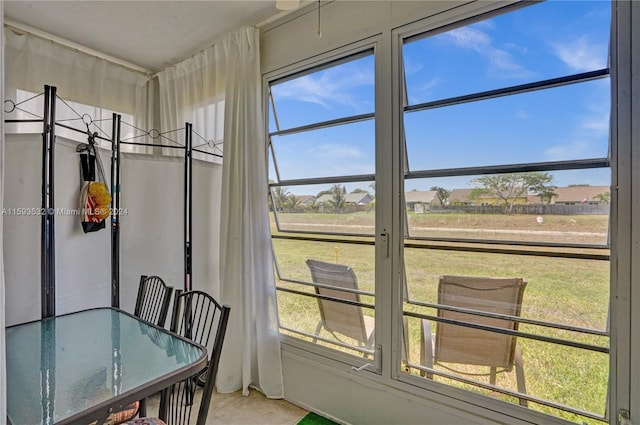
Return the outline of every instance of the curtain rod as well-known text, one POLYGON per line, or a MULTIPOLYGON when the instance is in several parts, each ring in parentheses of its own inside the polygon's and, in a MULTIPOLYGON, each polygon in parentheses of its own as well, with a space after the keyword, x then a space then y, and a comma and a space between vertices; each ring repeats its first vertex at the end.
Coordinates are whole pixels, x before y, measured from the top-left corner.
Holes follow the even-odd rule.
POLYGON ((23 23, 9 19, 5 17, 4 23, 5 27, 22 32, 50 41, 60 45, 107 61, 136 72, 141 73, 148 77, 155 72, 140 66, 98 51, 63 38, 59 37, 23 23))

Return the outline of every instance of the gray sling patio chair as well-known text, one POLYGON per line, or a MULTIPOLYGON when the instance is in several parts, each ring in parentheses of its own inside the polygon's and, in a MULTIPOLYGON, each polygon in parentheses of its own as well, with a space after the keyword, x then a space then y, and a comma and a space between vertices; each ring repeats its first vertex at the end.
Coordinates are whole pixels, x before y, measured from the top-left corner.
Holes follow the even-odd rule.
MULTIPOLYGON (((459 373, 451 364, 484 366, 489 368, 490 384, 495 385, 497 372, 511 372, 515 366, 518 393, 526 394, 525 378, 521 355, 516 336, 437 321, 434 335, 428 320, 421 320, 421 364, 431 369, 437 364, 459 373)), ((474 314, 472 311, 516 317, 520 316, 523 296, 527 282, 521 278, 507 278, 460 276, 440 276, 438 288, 438 306, 437 317, 478 325, 482 325, 518 331, 518 322, 507 318, 490 317, 474 314)), ((527 400, 520 398, 520 404, 527 407, 527 400)), ((433 373, 422 373, 429 378, 433 379, 433 373)))
MULTIPOLYGON (((318 302, 320 313, 320 319, 314 335, 318 336, 323 328, 340 341, 339 334, 357 341, 358 345, 367 348, 371 348, 374 341, 374 334, 375 322, 374 318, 363 314, 363 309, 359 306, 326 300, 318 298, 318 302)), ((341 299, 352 302, 360 302, 359 294, 342 290, 340 288, 358 290, 357 278, 351 267, 344 265, 329 263, 307 258, 306 263, 310 270, 313 283, 334 287, 336 288, 315 287, 316 294, 341 299)), ((314 343, 318 340, 314 339, 314 343)))

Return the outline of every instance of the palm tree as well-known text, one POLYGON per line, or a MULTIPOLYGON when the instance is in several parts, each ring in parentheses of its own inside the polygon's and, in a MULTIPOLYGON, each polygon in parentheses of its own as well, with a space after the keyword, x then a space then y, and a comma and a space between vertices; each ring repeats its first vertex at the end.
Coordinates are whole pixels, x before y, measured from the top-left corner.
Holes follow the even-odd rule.
POLYGON ((333 211, 338 211, 345 206, 346 198, 346 188, 342 185, 338 184, 334 184, 330 191, 332 198, 329 202, 332 207, 333 211))
POLYGON ((295 195, 293 194, 289 194, 290 195, 286 197, 285 205, 290 211, 296 211, 301 205, 300 199, 295 195))
POLYGON ((282 212, 284 207, 287 205, 287 200, 290 194, 286 187, 280 186, 272 187, 271 190, 273 201, 275 205, 275 210, 278 212, 282 212))

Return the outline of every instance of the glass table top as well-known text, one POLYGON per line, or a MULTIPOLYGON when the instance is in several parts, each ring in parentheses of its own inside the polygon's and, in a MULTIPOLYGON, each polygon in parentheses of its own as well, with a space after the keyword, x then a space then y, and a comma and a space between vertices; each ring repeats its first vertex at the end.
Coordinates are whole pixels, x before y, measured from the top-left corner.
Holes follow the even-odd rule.
POLYGON ((13 425, 50 424, 64 423, 66 419, 128 392, 139 393, 146 387, 166 381, 167 385, 180 379, 172 379, 175 375, 197 367, 203 367, 206 361, 206 349, 142 321, 117 309, 101 308, 88 310, 6 328, 7 394, 7 415, 13 425))

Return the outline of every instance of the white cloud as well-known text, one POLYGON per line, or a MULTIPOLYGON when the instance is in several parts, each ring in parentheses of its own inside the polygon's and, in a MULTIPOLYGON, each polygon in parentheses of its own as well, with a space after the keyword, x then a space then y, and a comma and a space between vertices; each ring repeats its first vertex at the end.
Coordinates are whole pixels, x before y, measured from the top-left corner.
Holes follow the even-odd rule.
POLYGON ((409 95, 409 104, 414 104, 424 102, 431 98, 431 93, 433 88, 438 86, 442 81, 441 79, 436 77, 431 79, 427 81, 422 82, 419 86, 415 87, 415 90, 410 90, 409 95))
POLYGON ((595 132, 596 135, 605 135, 609 133, 610 121, 608 112, 598 117, 594 117, 584 120, 581 125, 583 129, 590 131, 595 132))
POLYGON ((606 67, 607 49, 606 44, 590 43, 585 35, 570 42, 562 43, 556 43, 552 44, 553 53, 571 69, 578 72, 599 69, 606 67))
POLYGON ((586 155, 590 150, 591 144, 583 140, 575 140, 563 145, 556 145, 545 150, 545 153, 550 161, 555 161, 586 157, 591 155, 586 155))
POLYGON ((412 75, 418 72, 423 69, 423 65, 422 63, 411 60, 411 57, 405 55, 403 64, 404 68, 404 73, 407 75, 412 75))
POLYGON ((419 86, 419 90, 422 92, 428 91, 441 83, 440 79, 436 77, 424 82, 419 86))
POLYGON ((369 85, 373 88, 374 78, 373 70, 348 65, 344 67, 332 68, 318 74, 307 75, 273 87, 274 94, 280 99, 293 99, 305 102, 318 104, 328 108, 331 102, 352 106, 357 109, 362 99, 354 99, 350 94, 350 90, 356 87, 369 85))
POLYGON ((512 51, 516 51, 517 53, 524 54, 528 53, 529 49, 527 47, 519 45, 520 44, 510 43, 505 43, 505 48, 512 51))
POLYGON ((479 52, 482 52, 484 48, 491 46, 491 39, 487 34, 477 29, 470 27, 463 27, 447 32, 446 34, 457 47, 469 48, 479 52))
POLYGON ((456 46, 473 50, 488 59, 490 66, 489 70, 500 75, 502 77, 525 77, 531 75, 532 73, 516 61, 512 54, 505 50, 493 46, 492 41, 488 34, 474 27, 464 27, 445 33, 450 37, 450 41, 456 46))
POLYGON ((348 159, 356 159, 365 157, 365 153, 355 146, 340 144, 332 144, 328 143, 315 146, 309 153, 312 156, 326 158, 334 158, 339 160, 348 159))

